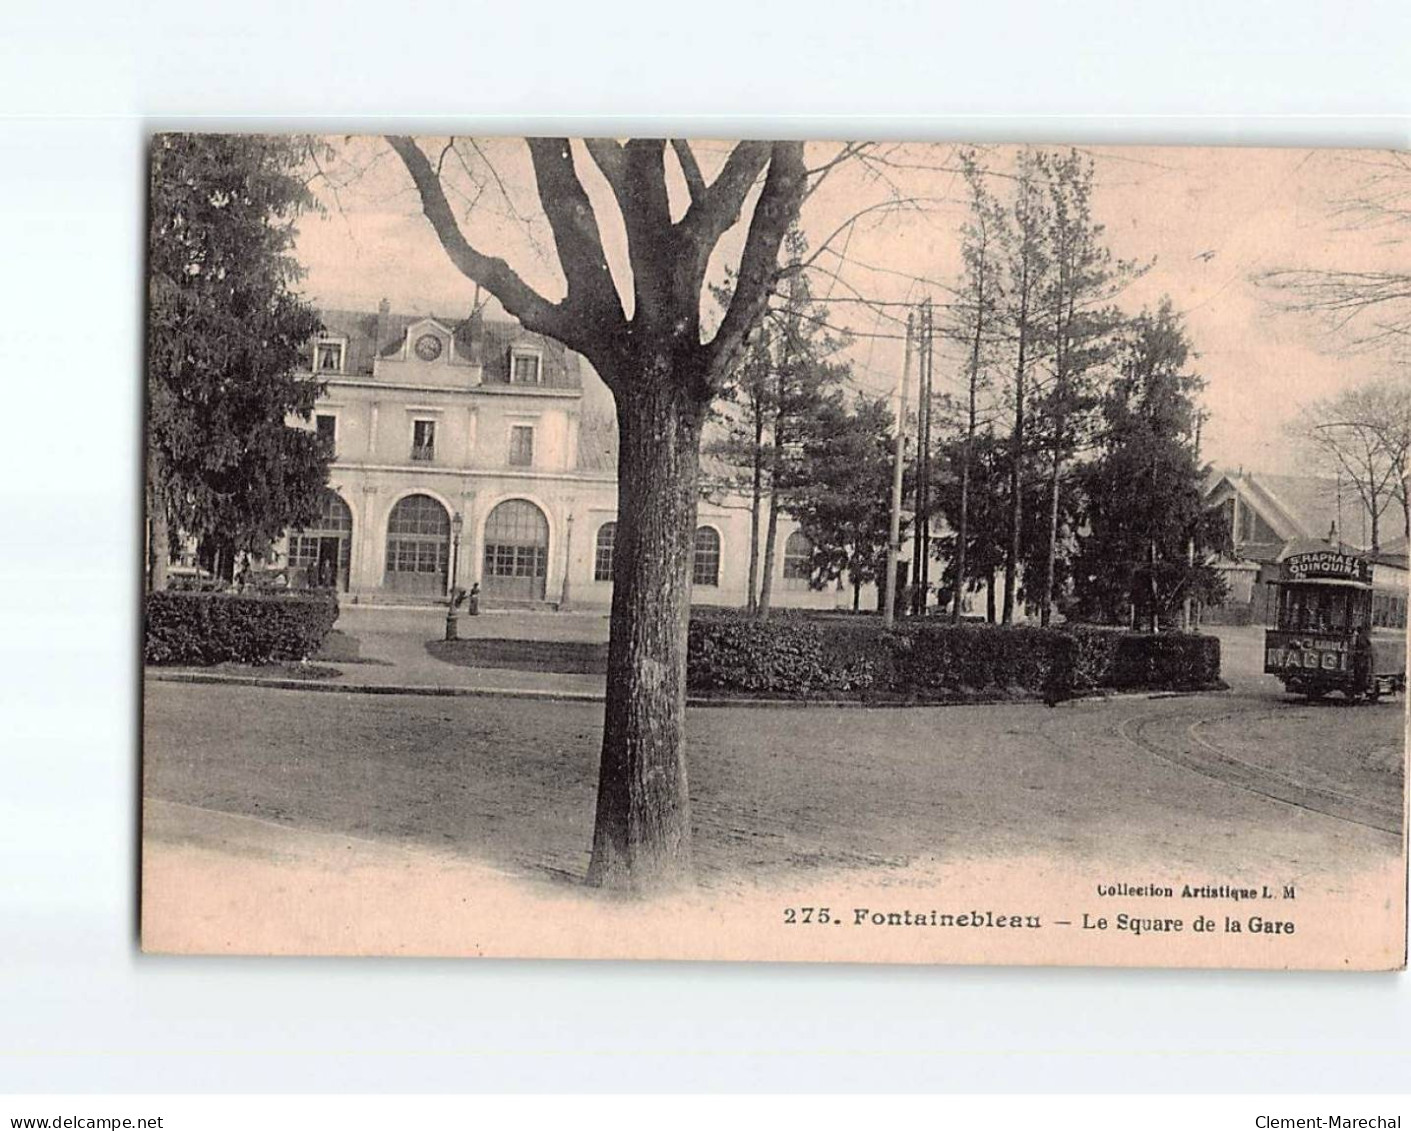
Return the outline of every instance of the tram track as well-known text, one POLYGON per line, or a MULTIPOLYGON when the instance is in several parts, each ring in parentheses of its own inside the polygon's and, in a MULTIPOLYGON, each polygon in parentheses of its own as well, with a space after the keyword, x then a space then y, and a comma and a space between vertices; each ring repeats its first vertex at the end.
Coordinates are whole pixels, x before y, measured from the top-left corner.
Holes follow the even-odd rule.
POLYGON ((1275 770, 1240 759, 1215 743, 1203 730, 1211 725, 1238 717, 1251 724, 1275 718, 1280 712, 1276 708, 1211 712, 1192 719, 1188 711, 1165 711, 1131 715, 1115 725, 1113 732, 1127 743, 1166 762, 1267 799, 1339 820, 1399 836, 1402 830, 1402 811, 1322 785, 1310 784, 1275 770))

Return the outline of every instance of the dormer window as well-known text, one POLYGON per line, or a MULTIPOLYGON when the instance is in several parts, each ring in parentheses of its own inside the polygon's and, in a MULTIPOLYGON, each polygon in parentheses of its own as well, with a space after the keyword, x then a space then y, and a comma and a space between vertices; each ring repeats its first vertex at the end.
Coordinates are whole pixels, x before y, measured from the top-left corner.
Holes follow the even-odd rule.
POLYGON ((542 383, 542 359, 537 351, 513 349, 510 358, 510 380, 511 384, 538 385, 542 383))
POLYGON ((319 339, 315 345, 314 360, 314 371, 320 373, 344 373, 345 344, 342 340, 328 339, 319 339))

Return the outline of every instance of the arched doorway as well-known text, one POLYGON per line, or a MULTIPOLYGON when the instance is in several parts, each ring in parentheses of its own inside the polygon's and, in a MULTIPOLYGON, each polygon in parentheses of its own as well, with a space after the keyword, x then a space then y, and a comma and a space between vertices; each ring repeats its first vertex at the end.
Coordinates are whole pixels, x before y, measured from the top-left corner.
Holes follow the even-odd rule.
POLYGON ((546 591, 549 531, 547 519, 539 508, 527 500, 513 499, 500 503, 490 512, 485 524, 482 590, 486 597, 513 600, 544 600, 546 591))
POLYGON ((288 541, 288 562, 292 569, 305 571, 304 577, 310 586, 334 586, 342 592, 348 589, 353 523, 350 508, 334 490, 326 489, 323 495, 321 513, 314 526, 290 533, 288 541))
POLYGON ((386 587, 395 592, 420 595, 440 596, 446 594, 450 541, 450 519, 445 507, 432 497, 425 495, 410 495, 398 501, 389 514, 385 579, 386 587))

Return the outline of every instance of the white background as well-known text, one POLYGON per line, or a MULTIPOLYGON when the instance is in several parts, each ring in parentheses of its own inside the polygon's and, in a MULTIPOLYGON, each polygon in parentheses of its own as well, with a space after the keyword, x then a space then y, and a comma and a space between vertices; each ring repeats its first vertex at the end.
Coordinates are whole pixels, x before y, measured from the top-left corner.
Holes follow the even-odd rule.
POLYGON ((776 1088, 1027 1090, 1376 1090, 1406 1087, 1411 1040, 1411 991, 1404 976, 504 962, 147 959, 135 952, 137 562, 143 139, 157 127, 278 126, 342 131, 455 127, 461 132, 675 133, 1205 143, 1407 144, 1411 120, 1411 5, 1387 3, 1038 3, 992 0, 965 5, 719 0, 690 7, 651 3, 235 3, 54 1, 6 6, 0 33, 0 1068, 0 1092, 776 1088))

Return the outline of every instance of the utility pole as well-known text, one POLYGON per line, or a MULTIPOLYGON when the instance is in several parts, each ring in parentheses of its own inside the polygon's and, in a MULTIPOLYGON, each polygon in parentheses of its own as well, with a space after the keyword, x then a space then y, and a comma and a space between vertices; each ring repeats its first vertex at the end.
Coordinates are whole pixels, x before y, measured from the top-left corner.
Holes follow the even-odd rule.
POLYGON ((913 533, 911 614, 920 616, 926 608, 929 582, 929 514, 930 488, 931 311, 928 299, 918 309, 917 350, 919 394, 918 403, 918 450, 916 459, 915 510, 913 533))
POLYGON ((920 460, 923 504, 921 510, 921 545, 920 612, 924 613, 929 602, 930 585, 932 484, 932 424, 933 356, 934 341, 932 305, 929 296, 923 306, 925 360, 923 421, 924 427, 920 460))
POLYGON ((906 421, 912 348, 913 320, 909 313, 907 321, 904 362, 897 416, 888 549, 884 585, 883 624, 889 628, 894 622, 897 565, 900 557, 900 517, 901 511, 906 421))

